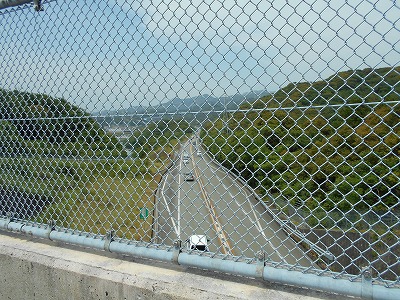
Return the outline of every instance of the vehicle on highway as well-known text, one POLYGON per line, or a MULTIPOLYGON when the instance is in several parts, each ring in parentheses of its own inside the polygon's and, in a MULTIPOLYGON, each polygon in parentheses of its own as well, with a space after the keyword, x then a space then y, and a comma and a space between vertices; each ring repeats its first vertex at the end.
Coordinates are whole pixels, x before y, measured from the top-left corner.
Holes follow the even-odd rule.
POLYGON ((202 153, 199 149, 197 152, 197 156, 201 156, 202 154, 202 153))
POLYGON ((190 157, 189 154, 185 153, 183 156, 183 162, 184 164, 188 164, 189 162, 190 157))
POLYGON ((205 235, 191 235, 186 241, 188 250, 196 250, 200 251, 209 252, 208 244, 208 240, 209 241, 205 235))
POLYGON ((194 176, 192 172, 186 172, 188 173, 184 173, 184 177, 185 181, 194 181, 194 176))

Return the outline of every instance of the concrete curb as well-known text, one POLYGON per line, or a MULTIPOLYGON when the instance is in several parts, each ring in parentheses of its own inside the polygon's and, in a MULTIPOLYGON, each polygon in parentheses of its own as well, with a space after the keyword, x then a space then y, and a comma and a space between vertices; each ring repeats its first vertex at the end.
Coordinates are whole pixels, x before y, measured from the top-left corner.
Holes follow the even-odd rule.
POLYGON ((112 257, 108 253, 96 252, 70 246, 66 247, 59 247, 53 243, 45 243, 41 240, 0 232, 0 272, 3 276, 0 282, 0 299, 108 299, 261 299, 277 299, 282 300, 307 299, 343 299, 343 296, 327 295, 318 292, 274 285, 267 282, 262 282, 245 278, 239 278, 207 271, 195 270, 152 261, 136 262, 132 258, 112 257))

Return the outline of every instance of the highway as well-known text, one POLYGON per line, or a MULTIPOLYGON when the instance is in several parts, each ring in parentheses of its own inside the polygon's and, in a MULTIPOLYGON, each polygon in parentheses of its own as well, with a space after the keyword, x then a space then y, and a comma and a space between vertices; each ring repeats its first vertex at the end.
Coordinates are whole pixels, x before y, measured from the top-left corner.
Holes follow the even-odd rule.
POLYGON ((155 231, 157 237, 156 242, 161 244, 172 245, 174 240, 179 239, 183 242, 193 234, 206 235, 209 240, 209 248, 211 252, 249 258, 253 258, 261 251, 266 252, 266 259, 272 262, 305 266, 303 267, 315 266, 311 259, 295 243, 265 209, 260 202, 236 180, 215 163, 211 161, 197 145, 194 139, 186 143, 183 147, 176 164, 166 173, 158 188, 156 208, 157 212, 155 231), (194 181, 186 181, 186 173, 193 173, 194 181), (198 150, 202 151, 198 156, 198 150))

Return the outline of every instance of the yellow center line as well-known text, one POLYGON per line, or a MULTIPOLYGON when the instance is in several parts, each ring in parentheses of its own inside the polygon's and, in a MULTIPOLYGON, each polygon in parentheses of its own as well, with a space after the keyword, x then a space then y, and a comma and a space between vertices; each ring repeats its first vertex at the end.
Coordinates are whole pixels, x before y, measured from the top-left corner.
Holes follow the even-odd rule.
POLYGON ((190 151, 192 155, 192 162, 194 169, 195 174, 205 203, 209 211, 210 216, 215 230, 222 247, 222 252, 225 254, 229 254, 233 255, 233 250, 219 221, 215 209, 215 207, 208 195, 205 189, 204 184, 200 176, 199 168, 195 165, 194 158, 192 149, 192 145, 190 145, 190 151))

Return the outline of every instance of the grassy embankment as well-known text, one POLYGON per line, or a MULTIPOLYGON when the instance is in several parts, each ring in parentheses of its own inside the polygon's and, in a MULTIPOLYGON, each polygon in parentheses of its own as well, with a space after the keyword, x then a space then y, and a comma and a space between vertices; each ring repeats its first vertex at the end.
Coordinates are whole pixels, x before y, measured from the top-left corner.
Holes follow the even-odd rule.
MULTIPOLYGON (((141 159, 131 160, 98 160, 94 161, 57 159, 53 158, 1 158, 0 163, 0 184, 10 190, 17 191, 25 200, 17 199, 17 201, 25 202, 26 198, 46 202, 45 209, 33 216, 30 220, 42 223, 47 223, 51 220, 55 220, 57 226, 98 234, 104 234, 112 229, 116 231, 117 236, 129 239, 148 241, 151 235, 152 213, 154 201, 153 193, 160 178, 160 171, 169 163, 168 152, 150 154, 147 162, 141 159), (145 220, 140 220, 139 211, 142 206, 149 209, 149 217, 145 220), (157 156, 157 160, 151 162, 151 158, 157 156)), ((14 203, 13 207, 20 207, 14 203)), ((19 209, 24 209, 22 204, 19 209)), ((35 206, 34 202, 31 206, 35 206)))
POLYGON ((185 124, 185 130, 180 130, 183 123, 154 122, 134 133, 134 138, 124 145, 113 135, 106 132, 89 114, 65 100, 42 94, 34 94, 18 91, 9 91, 0 89, 0 168, 1 214, 12 212, 15 217, 45 224, 54 219, 57 226, 98 234, 104 234, 113 229, 118 237, 146 241, 150 239, 154 193, 161 173, 170 162, 170 156, 179 138, 183 138, 189 127, 185 124), (149 210, 149 217, 143 221, 139 216, 139 210, 144 207, 149 210), (128 157, 125 148, 130 147, 134 156, 128 157), (158 136, 153 133, 153 129, 158 129, 158 136), (152 139, 147 138, 146 134, 152 135, 152 139))

